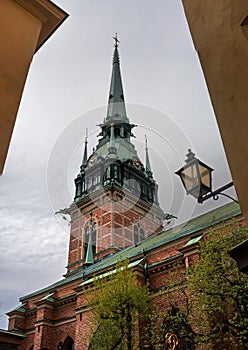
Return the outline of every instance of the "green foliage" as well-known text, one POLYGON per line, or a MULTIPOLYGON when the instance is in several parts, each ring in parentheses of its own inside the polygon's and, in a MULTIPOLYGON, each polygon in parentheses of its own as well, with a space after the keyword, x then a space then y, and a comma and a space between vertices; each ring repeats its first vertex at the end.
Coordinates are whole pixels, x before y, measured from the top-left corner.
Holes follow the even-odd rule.
POLYGON ((125 350, 129 350, 133 349, 135 331, 138 326, 138 320, 140 321, 146 317, 148 310, 148 305, 149 295, 146 286, 142 286, 138 281, 132 270, 128 268, 128 260, 123 261, 116 264, 116 273, 110 273, 105 277, 94 278, 94 283, 93 290, 88 292, 87 300, 89 305, 92 309, 94 323, 99 325, 92 338, 90 350, 109 350, 114 349, 125 350))
POLYGON ((247 227, 236 229, 234 226, 231 233, 229 226, 225 232, 223 228, 212 231, 200 245, 201 256, 197 264, 189 269, 188 276, 188 285, 189 299, 191 303, 190 317, 195 329, 198 334, 198 340, 207 343, 217 344, 222 349, 247 349, 248 339, 248 276, 240 272, 237 267, 236 262, 228 255, 228 251, 237 244, 248 238, 247 227))
POLYGON ((167 273, 163 289, 160 294, 150 296, 146 287, 139 284, 136 276, 132 270, 128 268, 128 260, 118 263, 116 267, 116 273, 110 273, 107 277, 95 278, 93 288, 86 293, 89 306, 92 310, 94 322, 94 334, 92 338, 90 350, 132 350, 136 339, 135 335, 139 327, 143 330, 144 339, 141 348, 152 350, 166 349, 165 338, 165 333, 175 333, 179 340, 178 350, 195 349, 196 344, 204 343, 204 349, 239 350, 248 350, 248 277, 239 271, 235 262, 228 254, 229 249, 248 238, 247 227, 236 228, 229 225, 226 229, 222 227, 215 229, 204 237, 204 241, 200 243, 200 259, 190 267, 185 275, 184 266, 179 264, 171 266, 167 273))

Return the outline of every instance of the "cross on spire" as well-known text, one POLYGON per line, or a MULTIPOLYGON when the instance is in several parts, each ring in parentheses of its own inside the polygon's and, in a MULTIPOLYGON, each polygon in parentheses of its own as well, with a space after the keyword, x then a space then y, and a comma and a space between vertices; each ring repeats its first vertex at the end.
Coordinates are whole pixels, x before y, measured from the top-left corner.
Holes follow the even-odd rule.
POLYGON ((115 42, 114 47, 117 48, 118 48, 118 43, 121 41, 118 40, 117 33, 115 33, 115 37, 113 37, 113 38, 115 42))

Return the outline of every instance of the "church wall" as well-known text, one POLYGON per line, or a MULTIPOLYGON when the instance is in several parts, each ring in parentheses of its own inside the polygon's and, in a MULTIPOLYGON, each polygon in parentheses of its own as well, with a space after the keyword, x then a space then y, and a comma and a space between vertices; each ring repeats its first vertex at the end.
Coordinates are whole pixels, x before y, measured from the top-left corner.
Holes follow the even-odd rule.
MULTIPOLYGON (((97 245, 96 250, 98 254, 102 250, 106 250, 106 252, 101 254, 102 257, 110 252, 105 249, 112 247, 124 248, 134 244, 134 224, 139 223, 144 227, 145 237, 147 237, 161 230, 161 218, 155 213, 153 209, 147 212, 149 208, 145 209, 140 208, 136 204, 131 206, 125 200, 116 202, 109 199, 105 199, 105 203, 100 207, 96 207, 92 206, 91 211, 87 210, 87 214, 82 208, 81 214, 78 210, 75 218, 72 212, 72 219, 70 239, 68 263, 68 273, 78 267, 83 265, 84 258, 82 251, 84 228, 87 221, 91 219, 90 212, 92 215, 92 219, 97 223, 97 245)), ((79 210, 83 204, 78 203, 79 210)))
POLYGON ((83 312, 77 316, 77 321, 75 339, 75 349, 86 350, 87 350, 90 342, 90 338, 92 334, 93 330, 95 328, 92 323, 92 317, 89 311, 84 311, 86 312, 83 312))
MULTIPOLYGON (((10 328, 14 326, 24 330, 29 335, 19 350, 28 350, 34 343, 34 350, 40 350, 41 347, 46 347, 50 350, 54 349, 56 350, 59 344, 64 342, 67 336, 70 336, 74 341, 75 350, 88 350, 89 341, 93 328, 90 310, 87 309, 87 301, 85 297, 83 288, 81 287, 82 279, 80 278, 72 283, 59 287, 53 297, 56 302, 38 301, 50 292, 49 291, 33 298, 29 302, 29 306, 37 305, 37 309, 28 310, 25 316, 17 312, 10 321, 10 328), (77 295, 72 295, 73 291, 77 295)), ((170 284, 175 283, 177 287, 181 281, 185 278, 186 264, 186 259, 188 260, 188 264, 192 266, 200 256, 196 245, 189 246, 186 251, 183 247, 191 239, 190 235, 189 234, 154 249, 147 251, 148 272, 149 286, 152 297, 152 304, 155 310, 159 310, 158 317, 166 315, 171 305, 174 304, 184 311, 185 301, 185 296, 178 287, 173 288, 170 284), (177 255, 182 252, 180 256, 177 255)), ((228 220, 220 225, 205 230, 194 232, 194 236, 204 233, 206 234, 214 228, 223 230, 224 233, 232 228, 232 221, 228 220)), ((143 270, 139 266, 135 270, 141 283, 145 283, 145 275, 143 270)), ((244 223, 239 217, 234 220, 239 224, 244 223)))

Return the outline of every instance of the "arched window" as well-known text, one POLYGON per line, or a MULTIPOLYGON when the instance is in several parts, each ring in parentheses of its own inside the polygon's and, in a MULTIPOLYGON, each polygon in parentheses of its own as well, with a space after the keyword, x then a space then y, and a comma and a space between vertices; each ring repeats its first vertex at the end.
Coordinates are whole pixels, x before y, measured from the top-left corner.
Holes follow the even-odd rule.
POLYGON ((86 223, 84 230, 83 239, 83 247, 82 258, 85 258, 86 256, 87 251, 90 237, 91 234, 91 239, 93 254, 97 253, 96 252, 96 236, 97 226, 95 221, 91 219, 86 223))
POLYGON ((111 175, 110 166, 105 170, 104 179, 105 180, 107 180, 111 178, 111 175))
POLYGON ((163 325, 164 336, 168 333, 172 333, 177 335, 179 342, 177 349, 180 350, 195 350, 194 339, 194 334, 185 314, 181 311, 180 311, 178 307, 171 305, 171 306, 168 311, 168 313, 164 320, 163 325))
POLYGON ((140 242, 145 239, 145 233, 144 228, 140 223, 136 223, 138 224, 135 224, 133 230, 134 228, 134 244, 136 244, 140 242))

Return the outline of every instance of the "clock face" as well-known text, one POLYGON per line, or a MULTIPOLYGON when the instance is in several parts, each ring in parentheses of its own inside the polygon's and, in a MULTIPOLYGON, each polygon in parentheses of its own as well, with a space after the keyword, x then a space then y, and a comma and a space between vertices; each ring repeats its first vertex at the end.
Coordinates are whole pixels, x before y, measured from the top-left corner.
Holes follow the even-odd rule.
POLYGON ((89 165, 92 166, 96 163, 97 159, 97 156, 92 156, 89 161, 89 165))
POLYGON ((138 169, 141 169, 141 163, 138 159, 134 159, 133 161, 133 165, 138 169))

